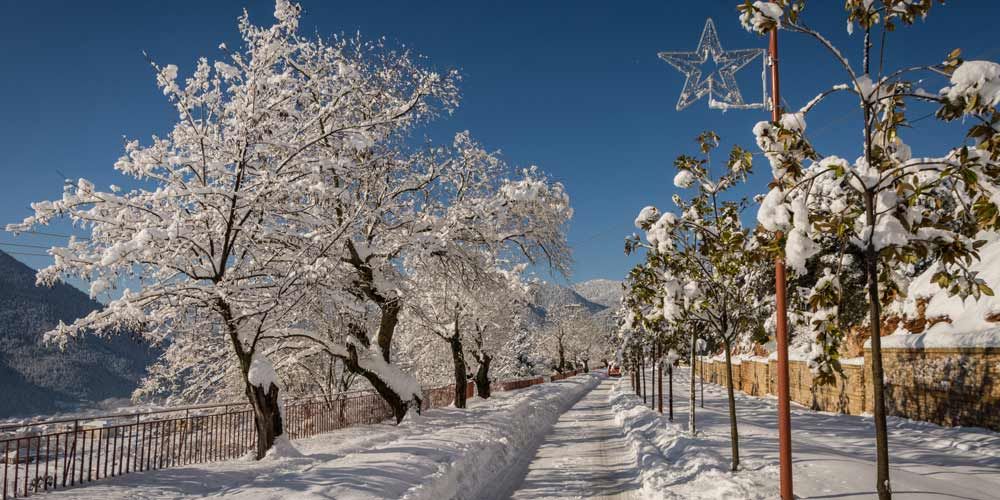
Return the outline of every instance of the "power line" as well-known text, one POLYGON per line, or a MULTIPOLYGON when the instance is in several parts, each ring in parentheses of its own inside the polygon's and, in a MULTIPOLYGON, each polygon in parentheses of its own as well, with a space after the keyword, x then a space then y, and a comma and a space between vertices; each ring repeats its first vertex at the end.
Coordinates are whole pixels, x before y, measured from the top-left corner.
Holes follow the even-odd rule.
POLYGON ((47 257, 51 257, 51 255, 38 253, 23 252, 13 251, 6 251, 4 252, 10 255, 28 256, 47 257))
POLYGON ((10 246, 17 247, 32 248, 48 250, 51 246, 38 245, 24 244, 12 243, 0 242, 0 246, 10 246))
POLYGON ((76 235, 71 235, 39 231, 31 230, 26 231, 18 231, 19 234, 29 234, 43 236, 63 238, 67 238, 74 237, 81 240, 89 240, 90 238, 82 236, 76 235))

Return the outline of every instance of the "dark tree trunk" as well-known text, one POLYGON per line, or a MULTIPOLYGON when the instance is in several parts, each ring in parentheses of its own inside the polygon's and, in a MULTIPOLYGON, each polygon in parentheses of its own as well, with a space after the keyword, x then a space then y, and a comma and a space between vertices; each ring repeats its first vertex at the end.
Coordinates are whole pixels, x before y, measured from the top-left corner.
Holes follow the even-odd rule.
POLYGON ((691 367, 691 375, 689 378, 689 410, 688 429, 692 437, 696 432, 696 411, 695 407, 696 399, 696 390, 694 373, 694 369, 697 341, 697 335, 692 332, 691 339, 689 356, 691 367))
MULTIPOLYGON (((674 416, 673 407, 673 379, 672 374, 673 370, 673 366, 672 364, 668 366, 668 382, 669 396, 668 400, 669 408, 669 420, 673 421, 674 416)), ((661 386, 662 384, 662 373, 661 375, 661 386)), ((662 404, 661 406, 661 415, 662 413, 662 404)))
POLYGON ((640 376, 640 386, 642 398, 644 405, 647 401, 646 385, 645 362, 645 358, 643 352, 640 356, 640 370, 639 368, 640 376))
POLYGON ((274 444, 276 438, 283 434, 283 422, 281 416, 279 396, 279 389, 275 384, 271 383, 266 391, 260 386, 252 386, 247 383, 246 393, 252 405, 254 413, 254 422, 257 433, 256 459, 262 459, 274 444))
POLYGON ((657 383, 659 395, 658 402, 658 410, 661 415, 663 414, 663 402, 664 398, 663 381, 663 368, 661 364, 658 376, 657 383))
POLYGON ((479 366, 476 373, 475 380, 478 396, 483 399, 488 399, 491 395, 491 383, 489 377, 489 371, 492 358, 484 352, 479 359, 479 366))
POLYGON ((638 373, 637 368, 637 363, 633 355, 629 361, 630 368, 630 376, 634 392, 639 396, 639 388, 637 380, 638 373))
POLYGON ((402 421, 411 406, 419 413, 421 408, 421 402, 419 397, 412 401, 405 400, 375 373, 362 368, 359 363, 356 347, 352 344, 347 345, 349 356, 344 359, 345 367, 352 372, 362 376, 371 384, 373 388, 386 402, 392 410, 397 424, 402 421))
POLYGON ((656 407, 657 393, 656 381, 657 369, 656 347, 654 343, 651 361, 650 400, 651 410, 655 411, 656 407))
MULTIPOLYGON (((705 365, 704 358, 702 355, 700 365, 700 378, 699 376, 700 394, 701 395, 700 404, 701 408, 704 408, 704 363, 705 365)), ((692 375, 693 378, 693 372, 692 375)))
MULTIPOLYGON (((358 285, 362 293, 380 309, 379 326, 375 341, 385 363, 391 363, 391 346, 401 310, 401 304, 398 299, 383 295, 375 284, 374 274, 371 267, 360 255, 352 242, 348 240, 346 247, 350 254, 349 262, 357 271, 358 285)), ((344 360, 346 369, 355 374, 363 376, 373 387, 378 394, 390 405, 397 423, 401 422, 411 405, 419 413, 421 409, 421 399, 405 400, 376 374, 360 367, 356 349, 349 343, 348 348, 349 357, 344 360)), ((367 348, 370 348, 370 342, 363 327, 357 325, 349 325, 349 334, 367 348)))
POLYGON ((240 365, 245 384, 245 392, 254 413, 254 423, 257 433, 256 451, 255 456, 258 460, 263 458, 269 449, 274 445, 275 439, 283 433, 283 425, 279 397, 279 389, 274 383, 270 383, 267 389, 251 385, 247 378, 253 359, 254 351, 246 349, 239 337, 238 327, 234 319, 230 305, 224 300, 220 298, 216 303, 223 320, 233 348, 240 365))
POLYGON ((394 417, 397 424, 402 421, 411 406, 419 413, 420 411, 420 400, 412 401, 404 401, 401 396, 387 385, 381 378, 372 372, 362 369, 355 364, 348 361, 347 365, 349 368, 353 365, 352 371, 359 374, 363 377, 371 384, 373 388, 389 405, 393 412, 394 417))
MULTIPOLYGON (((349 355, 344 360, 344 366, 350 372, 364 377, 391 408, 397 424, 402 421, 408 411, 412 406, 419 415, 421 408, 421 401, 418 397, 413 400, 405 400, 375 373, 360 367, 356 346, 348 343, 347 348, 349 355)), ((379 330, 376 340, 383 360, 387 363, 391 363, 391 344, 400 311, 399 303, 394 300, 386 301, 380 297, 376 302, 381 309, 381 314, 379 330)), ((355 324, 348 325, 349 334, 362 345, 368 348, 370 344, 364 328, 355 324)))
POLYGON ((449 340, 453 359, 455 383, 455 391, 454 406, 457 408, 467 408, 467 366, 465 361, 461 337, 457 335, 453 335, 449 340))
POLYGON ((739 471, 739 440, 736 417, 735 400, 734 394, 730 346, 730 342, 725 340, 726 358, 726 366, 727 392, 729 408, 732 454, 732 471, 739 471))
MULTIPOLYGON (((878 283, 877 254, 873 246, 869 243, 864 254, 869 303, 869 320, 871 327, 871 353, 872 381, 874 401, 874 420, 876 435, 877 475, 877 490, 880 500, 891 500, 891 489, 889 473, 889 456, 887 438, 886 413, 884 399, 884 377, 880 344, 881 328, 878 283)), ((874 227, 875 219, 874 195, 870 192, 865 195, 866 218, 870 227, 874 227)))
POLYGON ((637 396, 641 396, 641 376, 639 360, 638 354, 635 354, 633 358, 633 363, 634 383, 635 391, 637 396))
POLYGON ((584 359, 583 362, 583 368, 585 373, 589 373, 590 369, 589 368, 589 359, 584 359))
POLYGON ((561 335, 558 340, 558 361, 557 372, 562 373, 565 368, 565 351, 561 335))

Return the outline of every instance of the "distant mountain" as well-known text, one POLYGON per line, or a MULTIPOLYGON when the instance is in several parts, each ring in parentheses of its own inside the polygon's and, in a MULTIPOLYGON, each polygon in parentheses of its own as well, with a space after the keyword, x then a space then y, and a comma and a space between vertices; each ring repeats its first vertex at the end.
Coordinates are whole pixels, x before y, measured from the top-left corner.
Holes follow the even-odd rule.
POLYGON ((56 326, 60 320, 67 324, 101 306, 75 287, 60 283, 51 288, 35 286, 35 271, 0 250, 0 417, 36 415, 72 410, 107 399, 129 397, 157 354, 144 343, 124 335, 107 340, 88 335, 69 345, 65 351, 42 344, 42 334, 56 326))
POLYGON ((543 282, 535 287, 533 297, 533 304, 545 310, 550 310, 555 307, 568 305, 572 304, 580 306, 587 311, 591 313, 595 313, 606 308, 606 306, 589 300, 571 288, 547 282, 543 282))
POLYGON ((542 282, 534 286, 532 302, 526 315, 528 323, 535 326, 541 326, 545 321, 546 317, 549 312, 568 305, 577 305, 587 312, 596 320, 610 331, 615 327, 614 313, 617 309, 621 294, 620 283, 615 281, 599 279, 581 283, 569 287, 547 282, 542 282))
POLYGON ((603 279, 595 279, 573 285, 573 290, 580 295, 589 301, 609 308, 616 309, 619 305, 622 295, 622 282, 613 280, 603 279))

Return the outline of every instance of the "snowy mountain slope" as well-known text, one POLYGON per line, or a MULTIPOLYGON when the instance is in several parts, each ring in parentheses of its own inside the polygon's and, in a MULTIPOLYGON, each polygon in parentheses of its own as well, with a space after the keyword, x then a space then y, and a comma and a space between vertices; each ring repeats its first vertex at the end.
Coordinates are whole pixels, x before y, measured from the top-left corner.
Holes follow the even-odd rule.
POLYGON ((621 281, 602 279, 595 279, 575 284, 572 288, 574 291, 586 299, 590 301, 612 309, 617 308, 622 297, 621 281))
POLYGON ((35 287, 35 271, 0 250, 0 388, 0 417, 35 415, 75 409, 81 405, 106 399, 129 397, 155 355, 148 347, 124 336, 105 341, 90 335, 69 345, 63 353, 56 347, 41 344, 42 334, 62 321, 69 323, 100 306, 76 288, 62 283, 51 288, 35 287))
POLYGON ((533 304, 546 310, 551 310, 556 307, 570 305, 578 305, 583 307, 587 311, 591 313, 595 313, 607 308, 603 305, 589 300, 571 288, 551 283, 544 282, 535 287, 533 298, 533 304))

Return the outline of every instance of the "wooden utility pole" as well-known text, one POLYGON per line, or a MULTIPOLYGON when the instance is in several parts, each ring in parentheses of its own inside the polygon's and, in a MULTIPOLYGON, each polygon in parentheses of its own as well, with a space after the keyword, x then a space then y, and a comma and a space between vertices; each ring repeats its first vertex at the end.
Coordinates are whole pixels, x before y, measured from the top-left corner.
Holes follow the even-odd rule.
MULTIPOLYGON (((779 451, 779 485, 780 495, 783 500, 793 500, 792 473, 789 378, 785 264, 783 258, 779 256, 775 259, 776 309, 777 389, 778 409, 779 451)), ((782 114, 780 99, 778 43, 778 26, 771 29, 769 40, 769 58, 771 78, 771 117, 773 122, 779 122, 782 114)), ((783 236, 780 232, 775 236, 781 240, 783 236)))

